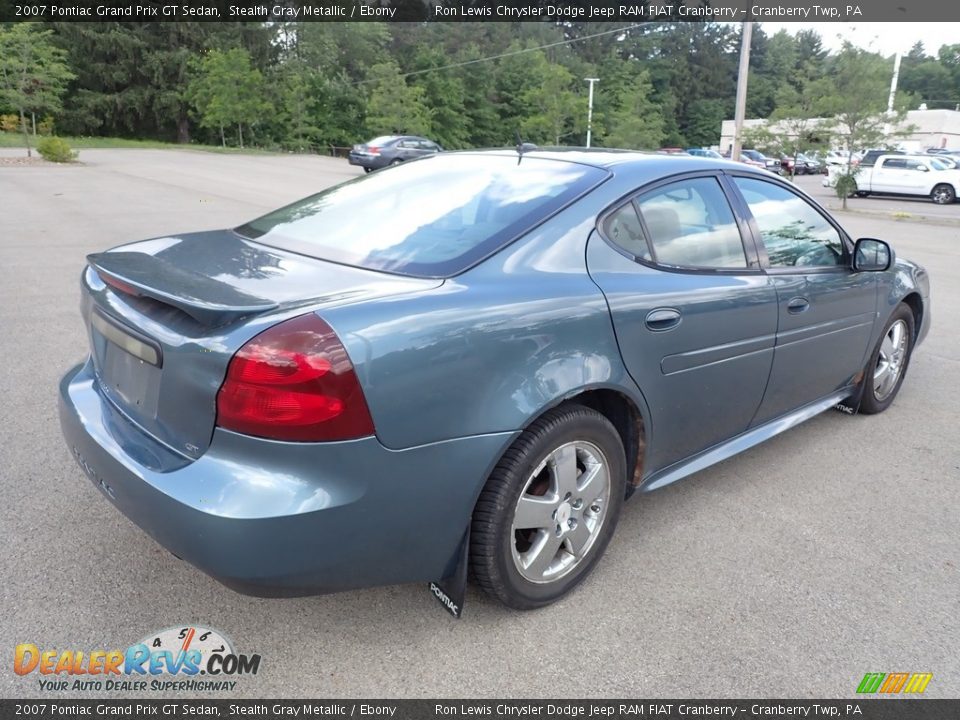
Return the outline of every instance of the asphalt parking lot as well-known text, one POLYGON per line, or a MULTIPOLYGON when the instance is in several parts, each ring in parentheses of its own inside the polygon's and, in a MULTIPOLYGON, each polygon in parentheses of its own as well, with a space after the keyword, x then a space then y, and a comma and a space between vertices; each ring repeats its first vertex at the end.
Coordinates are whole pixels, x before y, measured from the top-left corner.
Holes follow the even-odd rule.
MULTIPOLYGON (((316 598, 265 600, 236 595, 169 554, 113 509, 84 477, 61 440, 56 409, 57 382, 64 371, 86 355, 86 341, 78 313, 78 280, 85 255, 132 239, 239 224, 262 212, 361 173, 341 160, 314 157, 133 150, 84 150, 77 166, 0 167, 0 347, 3 441, 0 445, 1 526, 0 634, 6 659, 0 672, 0 697, 42 696, 36 676, 16 677, 10 663, 14 645, 30 641, 48 649, 121 649, 162 628, 195 622, 222 631, 240 652, 262 655, 261 672, 238 683, 236 697, 850 697, 866 672, 933 672, 926 696, 960 697, 960 380, 960 227, 855 213, 839 216, 853 236, 885 237, 902 254, 927 266, 933 287, 933 329, 913 359, 904 387, 889 412, 871 417, 825 413, 776 439, 668 488, 630 500, 604 560, 578 592, 548 609, 524 614, 504 610, 471 588, 462 621, 453 621, 421 585, 380 588, 316 598)), ((960 204, 944 209, 947 220, 960 220, 960 204)))

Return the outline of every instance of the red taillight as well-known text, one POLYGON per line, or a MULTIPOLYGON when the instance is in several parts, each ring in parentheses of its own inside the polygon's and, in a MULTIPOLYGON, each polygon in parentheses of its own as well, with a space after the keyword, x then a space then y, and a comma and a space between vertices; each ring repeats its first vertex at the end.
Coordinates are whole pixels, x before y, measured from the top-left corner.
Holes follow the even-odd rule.
POLYGON ((370 154, 374 155, 378 155, 380 152, 380 148, 376 146, 368 146, 367 151, 370 154))
POLYGON ((248 435, 286 441, 327 441, 353 439, 374 434, 373 422, 353 366, 335 332, 319 317, 311 313, 275 325, 247 342, 231 359, 226 376, 217 396, 217 425, 223 428, 248 435))

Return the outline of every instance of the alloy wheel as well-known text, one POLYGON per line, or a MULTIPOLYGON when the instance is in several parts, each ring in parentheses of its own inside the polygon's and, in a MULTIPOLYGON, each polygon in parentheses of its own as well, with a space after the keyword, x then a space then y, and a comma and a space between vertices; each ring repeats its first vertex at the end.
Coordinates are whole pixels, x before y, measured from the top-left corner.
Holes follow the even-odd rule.
POLYGON ((888 330, 881 344, 876 367, 873 374, 874 397, 881 402, 889 396, 896 387, 903 370, 906 354, 908 335, 908 329, 906 323, 902 320, 897 320, 888 330))
POLYGON ((588 555, 604 524, 611 488, 609 464, 602 451, 594 444, 582 440, 562 445, 551 452, 529 476, 515 508, 511 530, 511 554, 517 571, 528 581, 541 584, 555 581, 569 574, 588 555))

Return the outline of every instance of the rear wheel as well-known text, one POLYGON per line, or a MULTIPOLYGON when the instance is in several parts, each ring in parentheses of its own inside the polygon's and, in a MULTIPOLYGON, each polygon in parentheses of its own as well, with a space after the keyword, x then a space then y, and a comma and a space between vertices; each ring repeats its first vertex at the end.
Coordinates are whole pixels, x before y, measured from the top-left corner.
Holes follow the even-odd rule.
POLYGON ((880 340, 867 365, 864 382, 866 383, 861 400, 860 411, 865 414, 875 414, 883 411, 893 402, 900 388, 908 366, 912 350, 915 324, 912 310, 906 305, 901 303, 888 321, 880 340))
POLYGON ((931 194, 931 198, 934 203, 944 205, 953 203, 956 199, 956 194, 954 189, 952 186, 945 184, 940 184, 935 186, 931 194))
POLYGON ((402 159, 396 158, 389 163, 390 166, 394 166, 398 165, 402 163, 402 159))
POLYGON ((489 594, 515 609, 531 609, 548 605, 565 595, 586 577, 604 551, 614 531, 625 494, 626 470, 625 455, 618 432, 602 414, 581 405, 552 409, 526 429, 500 461, 485 485, 474 511, 471 529, 470 565, 477 582, 489 594))
POLYGON ((364 167, 364 171, 365 173, 369 173, 373 170, 372 169, 368 167, 364 167))

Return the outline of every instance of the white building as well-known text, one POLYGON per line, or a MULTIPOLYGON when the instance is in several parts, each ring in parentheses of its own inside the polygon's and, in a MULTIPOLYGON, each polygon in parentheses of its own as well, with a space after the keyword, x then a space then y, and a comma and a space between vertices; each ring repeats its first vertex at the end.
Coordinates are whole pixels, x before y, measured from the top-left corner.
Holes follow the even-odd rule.
MULTIPOLYGON (((912 132, 893 136, 890 140, 891 144, 908 151, 920 151, 929 148, 945 148, 953 150, 960 150, 960 112, 954 110, 930 109, 908 111, 900 126, 907 127, 913 126, 912 132)), ((732 148, 734 136, 734 120, 724 120, 721 125, 720 152, 725 153, 732 148)), ((769 121, 762 119, 745 119, 744 124, 744 131, 766 125, 769 121)), ((813 119, 811 125, 830 121, 826 119, 813 119)), ((772 123, 772 129, 777 132, 777 123, 772 123)))

